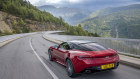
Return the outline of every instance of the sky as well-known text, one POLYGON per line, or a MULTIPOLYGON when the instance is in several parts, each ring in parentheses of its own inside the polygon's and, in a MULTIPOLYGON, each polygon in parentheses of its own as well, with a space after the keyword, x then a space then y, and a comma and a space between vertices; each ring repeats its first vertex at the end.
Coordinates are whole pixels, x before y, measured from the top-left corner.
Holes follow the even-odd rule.
POLYGON ((140 0, 27 0, 31 2, 30 3, 36 6, 49 5, 53 5, 57 7, 70 7, 75 8, 73 7, 78 8, 83 8, 87 9, 85 8, 90 9, 100 9, 110 7, 114 7, 126 5, 133 4, 140 4, 140 0))
POLYGON ((48 5, 57 4, 63 4, 64 2, 69 3, 78 3, 82 1, 85 1, 83 0, 27 0, 29 1, 34 5, 43 5, 47 4, 45 5, 50 4, 48 5))

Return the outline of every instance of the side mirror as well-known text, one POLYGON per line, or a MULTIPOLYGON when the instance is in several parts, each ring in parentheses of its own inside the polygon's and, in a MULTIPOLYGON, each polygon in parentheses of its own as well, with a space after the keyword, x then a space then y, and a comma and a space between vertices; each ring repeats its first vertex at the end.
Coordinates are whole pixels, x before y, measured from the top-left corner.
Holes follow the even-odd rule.
POLYGON ((54 49, 55 47, 57 50, 58 46, 59 45, 54 45, 54 49))

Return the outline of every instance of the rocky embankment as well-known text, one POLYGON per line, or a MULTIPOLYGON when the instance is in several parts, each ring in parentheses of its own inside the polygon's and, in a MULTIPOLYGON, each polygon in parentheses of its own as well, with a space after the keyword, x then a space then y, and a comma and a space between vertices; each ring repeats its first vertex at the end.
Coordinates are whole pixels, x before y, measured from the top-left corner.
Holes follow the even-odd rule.
POLYGON ((10 14, 0 11, 0 33, 8 32, 11 33, 22 33, 29 32, 40 31, 55 30, 60 30, 64 29, 64 26, 57 24, 49 22, 39 22, 26 19, 14 16, 10 14))

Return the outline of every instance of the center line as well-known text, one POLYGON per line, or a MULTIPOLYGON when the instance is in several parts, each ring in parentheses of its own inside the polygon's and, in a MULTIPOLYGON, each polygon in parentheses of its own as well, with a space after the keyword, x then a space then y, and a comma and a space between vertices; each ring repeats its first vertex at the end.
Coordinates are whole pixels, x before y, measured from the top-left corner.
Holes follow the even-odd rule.
POLYGON ((31 38, 29 41, 31 49, 32 49, 34 53, 37 57, 39 60, 48 71, 52 76, 54 79, 59 79, 53 72, 43 61, 34 49, 31 43, 31 38))

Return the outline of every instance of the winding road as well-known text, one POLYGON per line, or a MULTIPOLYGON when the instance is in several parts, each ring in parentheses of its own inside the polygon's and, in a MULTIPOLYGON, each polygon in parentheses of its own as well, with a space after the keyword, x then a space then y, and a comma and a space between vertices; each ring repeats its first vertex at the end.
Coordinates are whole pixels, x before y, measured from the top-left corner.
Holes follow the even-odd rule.
MULTIPOLYGON (((16 40, 0 48, 0 79, 70 79, 72 78, 68 77, 66 72, 65 67, 55 62, 50 62, 48 56, 47 51, 50 46, 55 45, 55 44, 42 38, 43 33, 40 33, 36 34, 24 37, 16 40)), ((89 73, 79 74, 75 79, 140 79, 140 70, 134 68, 121 64, 120 65, 118 68, 118 69, 112 71, 108 71, 89 73)))

